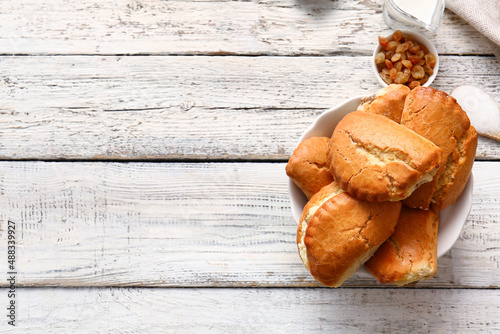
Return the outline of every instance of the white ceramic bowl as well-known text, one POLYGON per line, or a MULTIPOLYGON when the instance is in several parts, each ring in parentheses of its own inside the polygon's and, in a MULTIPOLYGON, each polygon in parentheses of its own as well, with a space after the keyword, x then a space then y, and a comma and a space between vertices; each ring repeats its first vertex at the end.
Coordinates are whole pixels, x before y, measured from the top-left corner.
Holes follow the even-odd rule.
MULTIPOLYGON (((452 205, 440 212, 440 220, 438 234, 438 247, 437 254, 439 258, 448 251, 453 245, 461 233, 464 224, 469 214, 472 204, 473 180, 472 173, 461 197, 452 205)), ((334 129, 337 124, 345 115, 356 110, 361 100, 364 96, 359 96, 348 100, 341 104, 322 113, 305 132, 300 139, 299 143, 308 138, 320 136, 331 137, 334 129)), ((307 201, 307 199, 300 189, 289 179, 289 193, 293 217, 298 224, 302 211, 307 201)))
MULTIPOLYGON (((421 45, 425 46, 429 52, 433 53, 436 57, 436 64, 433 70, 433 75, 429 77, 428 81, 422 86, 426 87, 429 86, 434 80, 438 72, 439 68, 439 56, 435 47, 426 37, 421 34, 412 31, 400 30, 405 34, 412 35, 417 42, 421 45)), ((372 58, 372 65, 373 71, 378 81, 383 87, 387 87, 388 85, 380 76, 378 72, 377 64, 375 62, 375 57, 377 53, 379 53, 383 46, 377 43, 377 46, 374 51, 372 58)), ((392 41, 392 34, 385 37, 392 41)))

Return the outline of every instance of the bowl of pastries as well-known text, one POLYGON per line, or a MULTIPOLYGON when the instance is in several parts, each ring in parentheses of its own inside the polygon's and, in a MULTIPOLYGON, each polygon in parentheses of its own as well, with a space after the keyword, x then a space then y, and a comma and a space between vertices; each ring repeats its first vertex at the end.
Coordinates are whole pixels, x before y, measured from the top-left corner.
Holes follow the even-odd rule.
POLYGON ((449 250, 457 239, 468 216, 472 203, 473 177, 471 172, 477 147, 477 134, 468 117, 454 98, 444 92, 428 87, 417 87, 413 89, 401 84, 392 84, 370 96, 354 97, 320 115, 301 137, 286 166, 292 213, 298 224, 297 239, 298 253, 305 267, 317 281, 328 287, 339 287, 358 270, 364 269, 381 283, 401 286, 433 277, 437 270, 437 259, 449 250))

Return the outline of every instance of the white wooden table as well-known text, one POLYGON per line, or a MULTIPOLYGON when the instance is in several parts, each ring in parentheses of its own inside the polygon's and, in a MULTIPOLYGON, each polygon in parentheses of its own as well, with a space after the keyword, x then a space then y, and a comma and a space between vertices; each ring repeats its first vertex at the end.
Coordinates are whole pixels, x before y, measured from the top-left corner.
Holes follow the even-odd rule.
MULTIPOLYGON (((391 33, 381 16, 381 0, 332 1, 320 0, 203 1, 119 0, 20 0, 0 2, 0 273, 2 290, 0 300, 0 333, 280 333, 345 332, 459 333, 500 331, 500 143, 481 137, 474 167, 474 199, 470 216, 455 246, 439 260, 437 277, 408 288, 381 286, 371 277, 357 274, 338 289, 321 288, 304 269, 295 246, 296 225, 291 216, 284 167, 301 134, 322 111, 356 95, 371 94, 380 88, 370 69, 370 58, 378 36, 391 33), (16 228, 15 294, 16 327, 8 326, 9 286, 8 248, 9 220, 16 228)), ((449 92, 456 86, 465 83, 477 85, 500 102, 500 67, 486 38, 447 9, 438 34, 426 34, 437 45, 441 66, 433 87, 449 92)))

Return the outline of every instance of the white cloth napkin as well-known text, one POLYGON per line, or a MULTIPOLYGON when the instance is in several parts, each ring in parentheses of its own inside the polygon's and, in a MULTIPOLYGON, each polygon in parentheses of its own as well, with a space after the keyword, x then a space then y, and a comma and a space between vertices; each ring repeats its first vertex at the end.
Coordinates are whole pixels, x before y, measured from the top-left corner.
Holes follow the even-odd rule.
POLYGON ((500 61, 500 0, 446 0, 446 7, 455 13, 470 24, 490 40, 493 46, 493 51, 498 61, 500 61))

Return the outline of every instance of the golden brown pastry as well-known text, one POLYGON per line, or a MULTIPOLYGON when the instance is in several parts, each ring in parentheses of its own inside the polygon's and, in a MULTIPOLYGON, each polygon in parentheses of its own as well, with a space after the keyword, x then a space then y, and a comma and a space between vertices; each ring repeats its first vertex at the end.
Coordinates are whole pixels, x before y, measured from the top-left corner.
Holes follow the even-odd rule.
POLYGON ((334 180, 329 170, 327 158, 327 154, 329 137, 313 137, 302 141, 294 151, 286 166, 286 173, 291 179, 302 191, 308 199, 317 192, 324 186, 329 184, 334 180))
POLYGON ((400 122, 406 98, 410 91, 408 86, 400 84, 390 84, 390 85, 378 91, 372 99, 365 103, 359 106, 358 110, 385 116, 398 123, 400 122))
POLYGON ((435 274, 437 270, 437 236, 439 220, 439 212, 435 210, 425 210, 408 208, 403 206, 401 210, 401 214, 395 229, 394 233, 377 251, 365 264, 367 271, 375 277, 379 282, 387 284, 392 283, 400 286, 420 280, 432 278, 435 274))
POLYGON ((303 211, 297 231, 297 243, 300 256, 305 266, 316 280, 327 286, 338 287, 347 279, 366 261, 370 258, 377 249, 393 232, 398 219, 402 203, 398 202, 373 203, 359 200, 344 192, 337 183, 333 183, 323 188, 310 199, 303 211))
POLYGON ((470 126, 469 118, 459 105, 454 98, 443 92, 430 87, 417 87, 408 94, 400 123, 426 138, 441 148, 441 159, 444 163, 440 167, 432 181, 423 185, 403 202, 408 206, 427 210, 432 202, 440 202, 438 209, 442 209, 451 204, 459 197, 464 187, 471 169, 477 144, 477 135, 474 130, 469 130, 470 126), (458 169, 461 174, 467 175, 456 180, 452 179, 458 169), (457 182, 461 183, 453 187, 459 191, 449 192, 451 184, 457 182), (439 190, 445 186, 448 190, 439 190), (466 148, 460 149, 465 144, 466 148), (440 198, 444 195, 448 198, 440 198))
POLYGON ((436 189, 433 195, 432 201, 437 208, 441 210, 454 203, 461 196, 469 178, 475 158, 478 140, 477 132, 473 126, 470 126, 468 130, 463 136, 458 139, 457 148, 458 153, 449 158, 445 171, 439 178, 436 189))
POLYGON ((428 140, 405 127, 384 116, 359 111, 355 111, 345 116, 338 124, 330 140, 328 154, 330 170, 334 177, 349 194, 362 200, 383 202, 401 200, 407 197, 419 186, 424 183, 432 180, 441 163, 441 149, 428 140))

